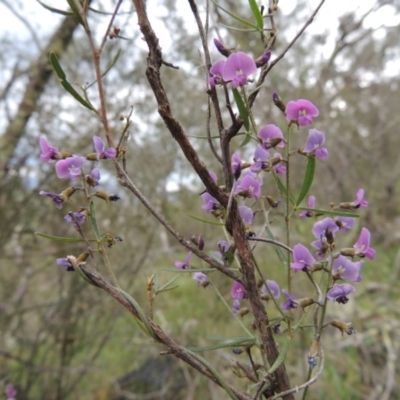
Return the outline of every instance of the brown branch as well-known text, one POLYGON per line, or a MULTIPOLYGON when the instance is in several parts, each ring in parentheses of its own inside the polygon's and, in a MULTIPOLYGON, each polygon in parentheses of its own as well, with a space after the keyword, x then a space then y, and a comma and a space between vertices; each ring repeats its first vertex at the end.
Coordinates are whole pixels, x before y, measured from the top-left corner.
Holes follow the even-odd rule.
MULTIPOLYGON (((187 363, 215 383, 221 386, 221 384, 208 368, 207 368, 192 355, 183 347, 178 344, 170 337, 156 324, 152 320, 148 319, 147 321, 151 328, 155 339, 159 342, 167 346, 169 350, 169 352, 187 363)), ((104 280, 104 279, 99 273, 90 270, 84 266, 81 268, 88 278, 98 286, 121 304, 132 314, 138 319, 141 320, 140 315, 134 306, 114 287, 104 280)), ((230 386, 231 391, 241 400, 251 400, 250 396, 230 386)))
POLYGON ((0 138, 0 160, 2 160, 0 167, 0 182, 3 182, 8 172, 10 162, 14 154, 14 150, 25 132, 25 128, 32 114, 35 110, 38 102, 52 74, 52 68, 48 60, 49 52, 54 51, 59 57, 63 53, 71 41, 74 32, 78 24, 77 20, 73 17, 68 16, 63 21, 60 26, 55 32, 46 47, 29 69, 30 73, 30 78, 17 111, 13 119, 0 138))

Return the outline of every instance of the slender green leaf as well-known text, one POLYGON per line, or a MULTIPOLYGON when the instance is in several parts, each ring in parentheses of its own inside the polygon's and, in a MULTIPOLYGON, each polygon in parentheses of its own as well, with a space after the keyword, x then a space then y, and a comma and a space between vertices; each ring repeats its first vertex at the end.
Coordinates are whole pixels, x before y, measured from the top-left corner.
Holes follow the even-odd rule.
POLYGON ((54 13, 61 14, 61 15, 70 16, 74 14, 71 12, 58 9, 51 7, 39 0, 36 0, 41 6, 50 11, 54 13))
MULTIPOLYGON (((81 238, 76 238, 62 237, 54 236, 52 235, 39 232, 35 232, 35 235, 48 239, 56 241, 73 243, 84 242, 85 240, 81 238)), ((92 239, 93 240, 88 240, 91 242, 96 242, 96 240, 92 239)))
POLYGON ((248 133, 240 145, 240 148, 244 147, 251 141, 252 137, 250 133, 248 133))
POLYGON ((314 157, 308 157, 308 161, 304 178, 301 190, 297 200, 295 204, 297 206, 301 203, 308 193, 312 185, 312 184, 314 177, 316 162, 316 158, 314 157))
POLYGON ((336 210, 331 210, 319 209, 304 207, 299 207, 296 209, 303 211, 309 211, 318 214, 328 215, 337 216, 349 217, 358 218, 360 214, 355 213, 342 211, 336 210))
POLYGON ((237 106, 239 111, 239 114, 247 131, 251 130, 250 129, 249 118, 249 113, 245 104, 238 90, 237 89, 233 89, 233 95, 237 106))
MULTIPOLYGON (((274 174, 276 182, 280 191, 284 196, 286 199, 287 194, 287 190, 285 185, 284 185, 279 177, 275 174, 274 174)), ((294 200, 290 194, 289 195, 289 201, 293 204, 294 204, 294 200)))
MULTIPOLYGON (((110 12, 102 11, 95 9, 91 7, 88 7, 90 11, 103 15, 113 15, 114 13, 115 12, 110 12)), ((128 11, 122 12, 121 11, 116 14, 118 15, 122 15, 131 14, 133 13, 128 11)))
POLYGON ((258 6, 256 1, 254 0, 248 0, 249 2, 250 7, 257 24, 259 30, 263 30, 264 24, 263 16, 262 15, 259 7, 258 6))
MULTIPOLYGON (((171 280, 164 284, 161 288, 157 288, 155 291, 157 294, 162 292, 165 291, 170 290, 177 287, 178 286, 175 286, 171 288, 170 285, 171 285, 182 275, 178 274, 176 276, 171 279, 171 280)), ((176 270, 175 271, 176 273, 176 270)))
POLYGON ((252 339, 250 338, 246 340, 235 341, 231 342, 212 345, 197 347, 191 347, 189 348, 191 351, 198 352, 217 349, 233 347, 246 347, 251 346, 255 344, 255 338, 252 339))
POLYGON ((92 200, 90 203, 90 217, 93 228, 97 239, 100 240, 101 237, 99 229, 97 222, 95 212, 94 203, 92 200))
POLYGON ((291 339, 289 336, 288 336, 284 344, 281 349, 279 354, 277 358, 273 364, 268 371, 268 374, 270 374, 274 372, 284 361, 286 357, 286 354, 288 350, 291 339))
POLYGON ((237 21, 242 23, 253 28, 258 31, 259 31, 259 28, 255 25, 241 18, 230 12, 226 9, 220 5, 214 0, 211 1, 219 8, 227 14, 237 21))
POLYGON ((58 59, 54 52, 50 52, 50 54, 49 59, 52 66, 60 80, 64 80, 66 79, 66 75, 60 64, 58 59))
MULTIPOLYGON (((101 76, 103 77, 114 67, 118 60, 121 54, 121 49, 119 49, 114 57, 106 69, 102 74, 101 76)), ((87 89, 94 85, 97 81, 96 79, 95 81, 94 81, 88 85, 87 85, 86 89, 87 89)))
POLYGON ((75 0, 67 0, 68 3, 71 9, 73 14, 79 23, 83 26, 85 26, 84 22, 81 15, 80 11, 77 5, 76 4, 75 0))
POLYGON ((203 219, 190 214, 188 216, 198 221, 206 223, 213 225, 222 226, 224 226, 224 223, 222 223, 215 221, 203 219))
MULTIPOLYGON (((279 246, 274 245, 275 252, 276 252, 278 257, 283 265, 286 265, 287 263, 287 256, 284 250, 279 246)), ((269 226, 266 225, 265 228, 267 235, 269 239, 276 240, 276 239, 269 227, 269 226)))
POLYGON ((68 93, 69 93, 79 102, 88 109, 97 113, 97 110, 90 104, 74 89, 70 83, 65 80, 62 80, 61 83, 62 85, 68 93))
POLYGON ((99 287, 99 285, 90 279, 81 268, 78 267, 78 268, 74 270, 78 273, 85 281, 91 285, 96 286, 94 287, 99 287))
MULTIPOLYGON (((189 137, 199 139, 208 139, 208 136, 202 136, 190 135, 186 135, 189 137)), ((219 139, 219 138, 218 134, 217 136, 210 136, 211 139, 219 139)))
POLYGON ((224 27, 227 29, 235 31, 244 32, 258 32, 259 30, 255 28, 251 29, 252 28, 239 28, 231 26, 230 26, 220 23, 219 26, 224 27))

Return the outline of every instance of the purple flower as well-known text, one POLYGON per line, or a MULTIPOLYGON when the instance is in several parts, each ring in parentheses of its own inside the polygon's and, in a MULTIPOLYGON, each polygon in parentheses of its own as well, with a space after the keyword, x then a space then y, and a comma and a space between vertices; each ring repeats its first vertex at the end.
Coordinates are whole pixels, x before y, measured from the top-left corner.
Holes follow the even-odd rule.
POLYGON ((195 272, 193 275, 193 279, 197 281, 198 286, 202 286, 204 287, 208 285, 209 283, 209 279, 207 275, 201 272, 195 272))
POLYGON ((210 69, 210 74, 212 75, 209 79, 208 77, 208 82, 211 86, 215 86, 218 84, 222 83, 223 79, 222 78, 222 72, 225 64, 225 60, 219 60, 212 65, 210 69))
POLYGON ((253 218, 253 210, 249 207, 242 205, 238 207, 239 213, 241 216, 245 224, 250 225, 252 224, 253 218))
MULTIPOLYGON (((302 218, 308 218, 314 216, 314 213, 310 211, 304 211, 299 214, 299 216, 302 218)), ((315 196, 309 196, 308 201, 307 207, 310 208, 315 208, 315 196)))
POLYGON ((282 160, 282 155, 279 153, 275 153, 272 159, 271 160, 274 169, 276 173, 282 175, 286 174, 287 169, 286 166, 280 163, 280 160, 282 160), (279 160, 279 164, 278 162, 277 160, 279 160))
POLYGON ((181 269, 185 269, 190 268, 190 264, 192 255, 192 253, 193 252, 189 251, 186 258, 185 262, 177 261, 175 263, 176 268, 181 269))
POLYGON ((246 198, 254 198, 259 199, 261 194, 261 186, 260 181, 250 174, 247 174, 241 178, 237 181, 234 194, 242 196, 246 198))
POLYGON ((98 159, 104 159, 115 158, 117 154, 116 148, 110 147, 106 150, 105 149, 105 143, 101 138, 101 137, 95 135, 94 137, 93 135, 93 140, 96 153, 97 153, 98 159))
POLYGON ((352 228, 353 227, 355 222, 355 218, 351 217, 347 217, 339 216, 337 217, 335 217, 336 224, 339 226, 339 230, 343 232, 345 232, 352 228))
POLYGON ((346 279, 353 282, 361 282, 362 280, 360 275, 360 271, 364 263, 364 261, 353 262, 345 256, 341 255, 335 259, 333 263, 332 274, 336 279, 346 279))
POLYGON ((288 299, 280 305, 283 311, 288 311, 291 309, 297 308, 299 305, 299 304, 296 297, 287 290, 283 288, 282 293, 284 293, 287 297, 288 299))
POLYGON ((345 283, 341 284, 334 284, 333 286, 328 292, 326 296, 328 300, 332 300, 337 302, 341 304, 346 304, 349 300, 347 296, 351 293, 355 291, 355 289, 352 285, 345 283))
POLYGON ((364 191, 363 189, 359 189, 356 195, 356 197, 352 204, 354 208, 364 208, 368 206, 368 201, 364 200, 363 199, 364 195, 364 191))
POLYGON ((248 77, 257 71, 257 67, 253 59, 249 56, 242 52, 238 52, 230 55, 225 62, 222 71, 222 76, 224 81, 232 81, 233 88, 240 86, 244 86, 247 82, 248 77))
POLYGON ((278 147, 282 148, 285 147, 283 134, 280 128, 273 124, 270 124, 265 126, 260 129, 257 135, 262 141, 265 148, 267 149, 273 147, 278 147))
POLYGON ((63 198, 59 194, 47 192, 45 191, 41 191, 40 190, 39 195, 46 196, 52 199, 56 207, 56 208, 61 209, 64 201, 63 198))
POLYGON ((76 226, 76 224, 81 225, 84 223, 87 217, 87 212, 71 212, 64 216, 64 220, 76 226))
POLYGON ((357 241, 354 245, 355 253, 357 255, 360 257, 366 257, 372 260, 375 258, 376 252, 371 246, 370 248, 370 233, 368 229, 366 228, 362 228, 360 235, 357 241))
POLYGON ((279 286, 275 281, 271 280, 266 280, 266 282, 262 285, 261 290, 264 294, 269 295, 269 293, 266 286, 268 286, 269 289, 274 298, 277 299, 280 297, 280 290, 279 286))
POLYGON ((55 166, 57 175, 60 179, 77 179, 81 174, 81 167, 85 160, 85 158, 80 156, 73 156, 62 160, 57 161, 55 166))
POLYGON ((236 179, 238 179, 241 173, 241 165, 242 161, 240 156, 239 154, 235 152, 232 156, 231 159, 231 170, 234 175, 236 179))
POLYGON ((14 400, 16 399, 17 391, 14 386, 13 384, 7 384, 5 388, 5 394, 7 398, 6 400, 14 400))
POLYGON ((240 300, 238 299, 236 299, 233 301, 232 312, 234 314, 238 313, 238 312, 240 309, 240 300))
POLYGON ((217 184, 218 182, 218 178, 215 172, 211 171, 209 171, 209 174, 212 179, 214 182, 215 183, 217 184))
POLYGON ((225 55, 223 56, 228 57, 232 52, 222 44, 219 40, 215 38, 213 41, 215 46, 220 54, 225 55))
POLYGON ((269 166, 269 152, 263 146, 259 145, 257 145, 253 158, 255 163, 250 168, 251 172, 256 173, 262 170, 267 167, 268 164, 269 166))
POLYGON ((57 148, 51 145, 44 137, 40 138, 40 145, 42 152, 40 156, 41 159, 46 162, 51 163, 55 162, 57 160, 57 156, 59 152, 57 148))
POLYGON ((91 187, 96 187, 99 185, 100 175, 100 170, 97 168, 93 168, 89 176, 86 176, 86 179, 88 183, 91 187))
POLYGON ((325 141, 325 137, 324 133, 315 129, 311 129, 305 145, 304 150, 308 155, 315 155, 315 157, 319 159, 324 160, 328 157, 328 150, 324 147, 322 147, 325 141))
POLYGON ((236 300, 240 300, 246 297, 246 291, 243 285, 240 283, 236 281, 235 281, 232 286, 231 289, 231 297, 236 300))
POLYGON ((332 235, 340 229, 332 218, 327 217, 322 220, 315 223, 312 229, 312 233, 314 234, 315 238, 319 239, 332 235))
POLYGON ((68 258, 58 258, 56 261, 57 265, 64 267, 66 267, 66 271, 75 271, 75 270, 72 264, 68 258))
POLYGON ((311 266, 316 263, 316 261, 307 248, 301 244, 298 244, 294 246, 293 251, 293 255, 294 261, 295 262, 291 263, 291 268, 296 272, 300 270, 305 270, 310 266, 311 266))
POLYGON ((229 242, 225 240, 219 240, 217 244, 220 250, 221 254, 225 255, 229 250, 231 246, 229 242))
POLYGON ((304 99, 300 99, 296 101, 289 101, 286 107, 286 116, 288 121, 296 121, 300 126, 304 126, 312 124, 313 117, 319 116, 319 112, 318 108, 309 101, 304 99))
POLYGON ((215 210, 219 207, 220 203, 212 196, 207 192, 206 192, 201 195, 201 196, 204 202, 203 206, 202 204, 202 209, 208 212, 209 213, 215 210))

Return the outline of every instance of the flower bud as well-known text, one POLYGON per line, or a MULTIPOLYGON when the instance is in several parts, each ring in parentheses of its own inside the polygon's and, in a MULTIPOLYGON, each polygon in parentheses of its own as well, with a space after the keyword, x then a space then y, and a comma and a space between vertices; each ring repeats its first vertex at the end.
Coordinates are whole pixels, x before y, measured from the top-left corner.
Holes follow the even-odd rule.
POLYGON ((335 319, 329 324, 340 330, 343 336, 345 332, 346 334, 351 335, 356 333, 355 329, 352 327, 350 323, 346 323, 340 320, 335 319))
POLYGON ((232 51, 224 46, 218 39, 214 39, 214 44, 217 49, 219 53, 226 57, 230 57, 229 56, 232 52, 232 51))
POLYGON ((272 52, 270 51, 272 50, 269 50, 265 52, 256 60, 256 64, 257 68, 258 68, 262 67, 268 63, 271 57, 272 52))
POLYGON ((245 307, 241 308, 237 311, 237 314, 241 317, 242 317, 247 314, 249 313, 249 309, 245 307))
POLYGON ((86 155, 86 160, 93 161, 98 161, 99 158, 97 153, 90 153, 86 155))
POLYGON ((279 95, 275 92, 274 91, 272 98, 275 105, 278 109, 280 109, 284 114, 286 110, 286 105, 282 100, 279 95))
POLYGON ((112 194, 107 193, 102 191, 98 191, 94 193, 94 197, 95 196, 102 199, 108 203, 111 201, 114 202, 118 201, 120 198, 118 195, 112 194))
POLYGON ((353 257, 356 255, 356 249, 352 248, 344 248, 340 250, 340 254, 344 256, 353 257))
POLYGON ((314 340, 311 345, 309 351, 307 358, 308 363, 311 369, 313 369, 316 367, 318 359, 320 355, 320 344, 318 340, 314 340))

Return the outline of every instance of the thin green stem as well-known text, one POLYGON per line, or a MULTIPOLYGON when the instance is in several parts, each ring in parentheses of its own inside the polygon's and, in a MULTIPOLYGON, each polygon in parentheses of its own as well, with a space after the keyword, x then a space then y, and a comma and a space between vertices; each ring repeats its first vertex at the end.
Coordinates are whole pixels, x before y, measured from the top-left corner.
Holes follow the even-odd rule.
POLYGON ((109 260, 106 252, 102 243, 100 241, 98 244, 99 253, 100 253, 102 257, 107 270, 113 282, 113 285, 117 287, 118 289, 122 289, 121 288, 115 275, 113 269, 109 260))
POLYGON ((258 131, 256 122, 255 121, 253 114, 251 111, 250 104, 249 105, 247 94, 244 87, 242 87, 241 90, 242 96, 245 102, 249 115, 251 123, 252 126, 255 133, 256 135, 258 131))
MULTIPOLYGON (((286 245, 290 247, 290 218, 289 214, 290 194, 290 163, 289 154, 290 152, 291 126, 290 123, 287 130, 285 151, 286 163, 286 186, 285 217, 286 239, 286 245)), ((291 292, 291 268, 290 261, 291 255, 288 250, 287 259, 287 284, 289 292, 291 292)))

